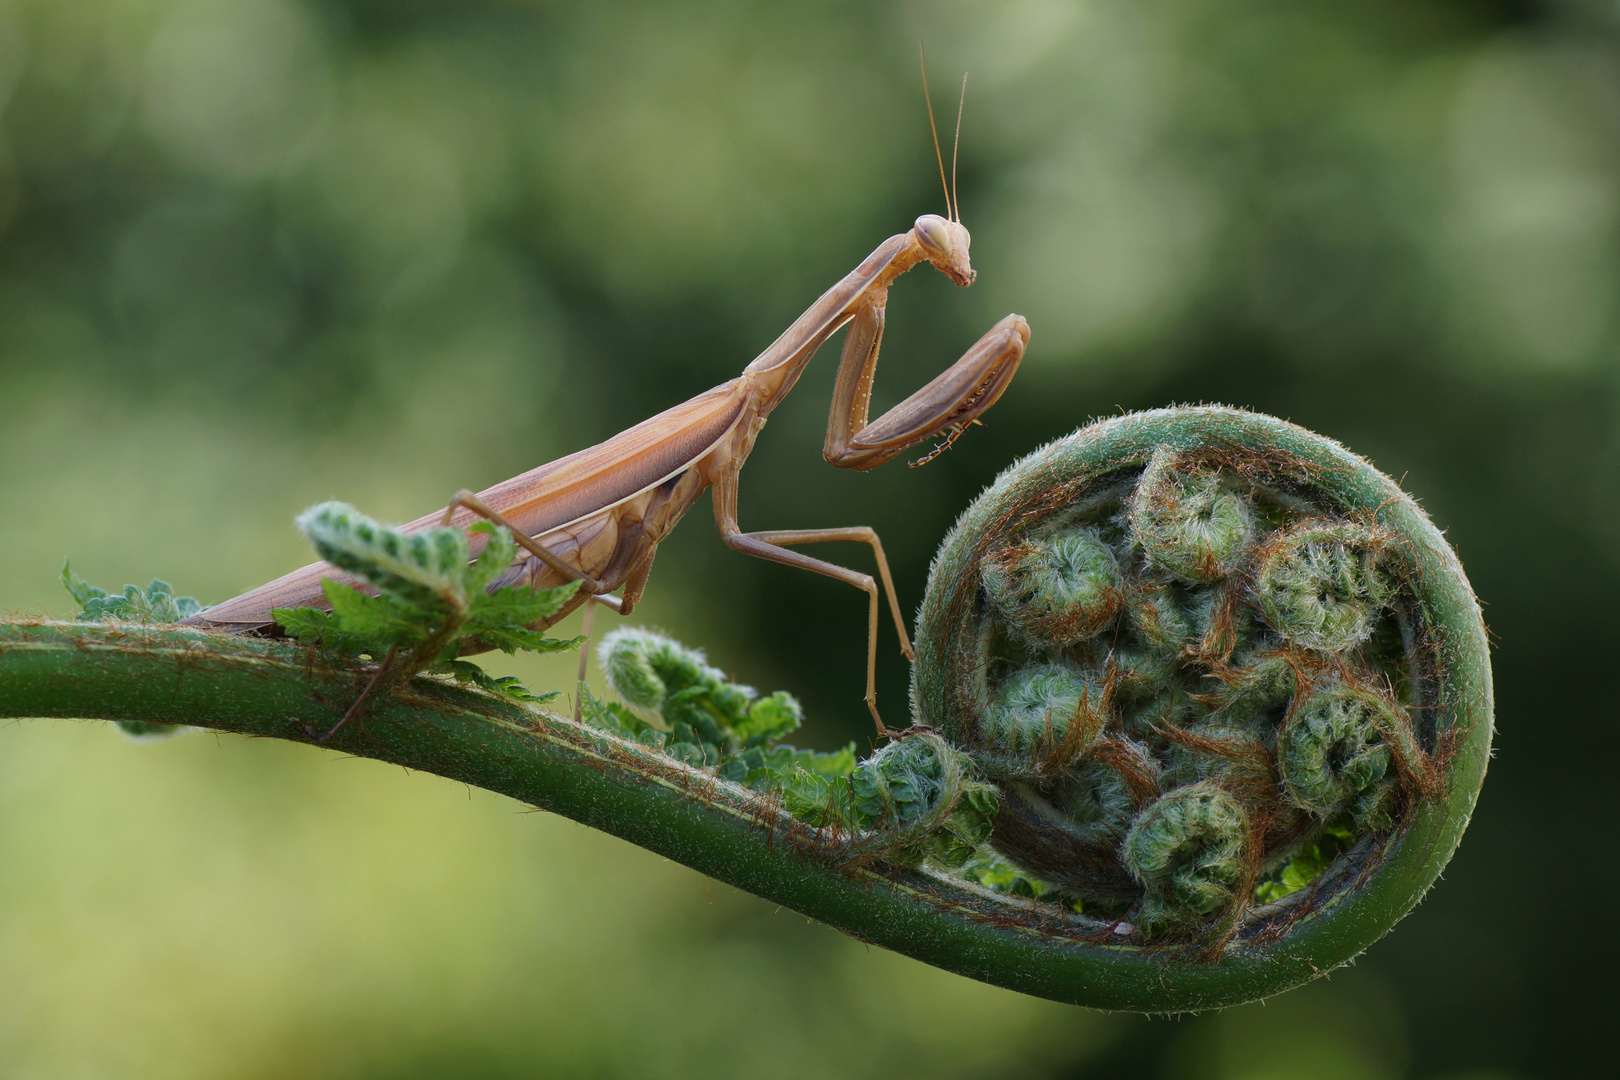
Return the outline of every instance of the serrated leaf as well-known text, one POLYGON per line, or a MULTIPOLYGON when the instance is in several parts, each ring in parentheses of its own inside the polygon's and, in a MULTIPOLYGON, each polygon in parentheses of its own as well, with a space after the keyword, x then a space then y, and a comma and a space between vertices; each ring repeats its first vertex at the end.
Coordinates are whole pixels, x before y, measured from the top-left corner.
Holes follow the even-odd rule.
POLYGON ((322 609, 305 607, 294 609, 272 609, 271 616, 287 635, 308 646, 340 655, 353 657, 369 654, 379 658, 386 653, 388 646, 371 638, 343 631, 331 613, 322 609))
POLYGON ((526 626, 549 618, 557 613, 576 595, 581 586, 571 583, 553 588, 536 590, 524 585, 505 586, 489 593, 481 593, 476 596, 469 610, 467 623, 481 627, 526 626))
POLYGON ((450 660, 434 666, 431 671, 441 671, 454 677, 457 681, 476 686, 488 692, 514 700, 532 703, 543 703, 560 696, 560 692, 553 692, 537 695, 530 691, 514 676, 494 677, 476 664, 461 660, 450 660))
POLYGON ((332 609, 332 615, 340 631, 356 638, 367 640, 383 648, 418 644, 427 638, 434 628, 426 624, 421 612, 395 597, 382 595, 374 596, 362 592, 356 588, 331 579, 322 581, 322 589, 332 609))
POLYGON ((107 592, 86 582, 70 569, 70 561, 64 561, 61 577, 64 587, 82 609, 92 600, 107 597, 107 592))
POLYGON ((509 568, 516 558, 518 547, 509 530, 486 520, 480 520, 468 527, 468 532, 486 535, 489 539, 477 558, 470 566, 464 579, 464 586, 471 597, 484 593, 488 586, 509 568))

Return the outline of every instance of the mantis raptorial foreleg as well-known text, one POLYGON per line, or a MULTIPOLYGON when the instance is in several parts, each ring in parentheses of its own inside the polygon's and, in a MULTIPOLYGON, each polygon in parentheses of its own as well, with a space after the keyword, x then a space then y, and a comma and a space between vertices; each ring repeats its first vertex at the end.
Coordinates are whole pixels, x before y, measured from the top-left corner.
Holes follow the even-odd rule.
POLYGON ((1015 372, 1027 338, 1027 326, 1019 316, 1009 316, 992 327, 955 364, 874 421, 867 422, 885 315, 886 293, 876 295, 851 320, 840 363, 823 451, 824 460, 840 467, 864 471, 888 461, 933 432, 970 423, 992 405, 1015 372))

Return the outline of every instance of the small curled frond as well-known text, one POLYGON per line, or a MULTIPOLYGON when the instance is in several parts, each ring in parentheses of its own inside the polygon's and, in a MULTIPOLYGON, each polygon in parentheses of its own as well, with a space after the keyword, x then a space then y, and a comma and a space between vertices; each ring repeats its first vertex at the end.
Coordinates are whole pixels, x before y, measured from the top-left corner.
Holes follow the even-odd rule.
POLYGON ((1129 511, 1137 541, 1155 564, 1181 580, 1194 583, 1218 581, 1235 571, 1255 528, 1254 508, 1248 497, 1234 487, 1232 481, 1215 470, 1188 463, 1167 446, 1157 449, 1143 472, 1129 511))
POLYGON ((1304 521, 1271 537, 1260 549, 1252 588, 1256 602, 1267 623, 1282 637, 1303 648, 1339 653, 1357 646, 1371 636, 1377 616, 1389 600, 1389 587, 1377 569, 1377 557, 1388 538, 1383 532, 1351 522, 1304 521))
POLYGON ((1298 696, 1278 737, 1278 765, 1287 798, 1302 810, 1326 821, 1348 811, 1357 830, 1388 828, 1398 788, 1391 747, 1409 744, 1410 721, 1395 703, 1379 692, 1334 680, 1298 696))
POLYGON ((919 865, 925 862, 948 868, 960 867, 974 857, 989 838, 999 802, 994 788, 973 780, 971 760, 932 731, 914 731, 886 745, 855 768, 850 781, 851 824, 856 831, 865 834, 853 847, 859 861, 879 856, 902 865, 919 865))
POLYGON ((1094 529, 1077 528, 1025 540, 993 550, 985 556, 982 569, 987 594, 1001 616, 1019 633, 1040 647, 1060 647, 1094 637, 1115 620, 1122 602, 1122 583, 1114 553, 1094 529))
POLYGON ((757 787, 775 787, 814 817, 825 811, 831 780, 847 775, 854 766, 853 744, 832 755, 797 750, 775 741, 801 727, 804 715, 798 700, 784 690, 761 697, 754 688, 734 682, 724 672, 708 663, 704 654, 662 634, 636 627, 623 627, 606 634, 598 647, 598 660, 610 686, 630 707, 588 699, 583 718, 640 741, 696 768, 715 768, 724 778, 757 787))
POLYGON ((604 636, 598 650, 598 659, 609 686, 634 707, 652 714, 661 713, 672 694, 700 688, 730 703, 733 698, 740 702, 753 696, 752 689, 731 684, 723 672, 710 666, 702 652, 688 648, 665 636, 639 628, 626 627, 613 630, 604 636))
POLYGON ((1143 885, 1144 894, 1137 917, 1145 935, 1154 937, 1216 913, 1235 901, 1238 883, 1244 878, 1250 832, 1248 817, 1239 801, 1216 782, 1206 780, 1169 791, 1146 809, 1134 822, 1122 846, 1122 858, 1133 877, 1143 885))
POLYGON ((1009 774, 1033 775, 1047 770, 1060 759, 1072 757, 1086 750, 1108 720, 1108 695, 1105 687, 1077 666, 1066 662, 1051 662, 1024 667, 1008 680, 974 727, 973 740, 983 758, 996 763, 989 768, 1009 774))
MULTIPOLYGON (((129 622, 145 624, 174 623, 201 610, 201 604, 191 596, 175 596, 168 582, 155 578, 144 588, 128 583, 120 593, 114 593, 90 584, 73 571, 69 562, 65 560, 60 577, 61 583, 81 609, 74 618, 82 622, 129 622)), ((137 721, 116 721, 116 727, 134 741, 156 741, 193 729, 180 725, 148 723, 137 721)))

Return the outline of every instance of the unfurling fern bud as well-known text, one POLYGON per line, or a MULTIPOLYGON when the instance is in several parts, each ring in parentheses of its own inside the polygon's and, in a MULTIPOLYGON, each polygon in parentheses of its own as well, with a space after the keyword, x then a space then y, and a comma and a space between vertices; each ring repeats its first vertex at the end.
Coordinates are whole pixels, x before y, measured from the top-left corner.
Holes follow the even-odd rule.
POLYGON ((1114 553, 1093 528, 1076 528, 1028 539, 993 550, 985 557, 982 569, 987 594, 1003 618, 1021 635, 1041 647, 1060 647, 1096 636, 1115 619, 1120 609, 1122 584, 1114 553))
POLYGON ((1401 728, 1410 728, 1410 720, 1384 695, 1337 680, 1297 697, 1278 739, 1278 767, 1287 796, 1298 808, 1327 821, 1349 809, 1357 827, 1387 827, 1389 807, 1396 789, 1391 749, 1401 728))
POLYGON ((993 772, 1011 775, 1031 775, 1051 770, 1061 759, 1076 757, 1089 746, 1108 720, 1106 688, 1081 669, 1069 663, 1045 663, 1024 668, 1008 679, 974 728, 971 742, 993 772))
POLYGON ((634 707, 652 713, 661 712, 671 694, 697 687, 719 687, 729 682, 723 672, 708 665, 702 652, 688 648, 669 638, 643 629, 626 627, 616 629, 605 635, 598 650, 599 662, 610 687, 634 707))
POLYGON ((1249 498, 1236 489, 1232 479, 1207 466, 1190 463, 1169 446, 1157 449, 1143 472, 1130 506, 1130 519, 1136 539, 1152 561, 1176 577, 1189 582, 1215 582, 1230 575, 1238 567, 1254 529, 1254 510, 1249 498))
POLYGON ((1250 830, 1247 816, 1240 802, 1215 781, 1206 780, 1165 793, 1135 820, 1122 846, 1123 862, 1146 892, 1138 920, 1148 936, 1154 936, 1200 917, 1210 916, 1234 901, 1236 886, 1244 879, 1250 830))
POLYGON ((1260 548, 1253 586, 1254 598, 1267 623, 1280 635, 1300 647, 1338 653, 1360 644, 1371 635, 1376 618, 1389 599, 1389 588, 1377 569, 1377 555, 1389 538, 1383 531, 1354 523, 1309 520, 1277 533, 1260 548))
POLYGON ((995 790, 967 775, 971 765, 967 757, 932 732, 916 731, 888 744, 856 767, 850 778, 851 825, 868 834, 856 847, 867 858, 875 852, 901 865, 916 865, 926 861, 944 867, 957 867, 968 861, 989 837, 998 804, 995 790))
MULTIPOLYGON (((691 748, 678 754, 693 764, 712 765, 746 746, 755 747, 798 728, 803 716, 797 699, 782 691, 760 699, 753 688, 732 682, 724 673, 708 664, 703 653, 652 631, 625 627, 606 634, 597 653, 610 687, 629 703, 640 719, 670 734, 667 750, 683 745, 691 748)), ((747 777, 749 766, 739 761, 729 768, 739 777, 747 777)))
POLYGON ((1311 978, 1359 953, 1422 895, 1456 846, 1482 778, 1490 740, 1489 665, 1478 609, 1455 557, 1415 503, 1369 465, 1329 441, 1274 419, 1215 407, 1116 417, 1039 450, 1007 471, 957 522, 936 559, 918 625, 913 718, 947 737, 1001 793, 979 884, 1026 881, 1024 903, 1088 943, 1050 956, 1089 988, 1127 973, 1134 990, 1106 1000, 1141 1009, 1208 1007, 1250 999, 1311 978))

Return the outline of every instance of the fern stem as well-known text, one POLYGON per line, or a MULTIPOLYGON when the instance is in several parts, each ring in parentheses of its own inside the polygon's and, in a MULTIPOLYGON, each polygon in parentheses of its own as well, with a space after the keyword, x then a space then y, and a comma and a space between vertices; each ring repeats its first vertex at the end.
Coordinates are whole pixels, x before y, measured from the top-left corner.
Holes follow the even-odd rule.
MULTIPOLYGON (((1170 1011, 1222 1006, 1305 981, 1313 975, 1310 948, 1286 957, 1230 949, 1216 962, 1189 973, 1170 953, 1089 947, 1096 932, 1054 922, 1023 900, 964 892, 922 872, 839 867, 848 840, 796 822, 768 799, 593 728, 428 678, 379 689, 366 713, 332 737, 329 747, 477 785, 605 831, 863 939, 967 976, 1047 998, 1099 1008, 1170 1011)), ((312 650, 280 641, 232 637, 183 628, 0 620, 0 717, 87 718, 201 726, 239 734, 313 743, 306 729, 331 727, 371 672, 323 658, 312 650)))

